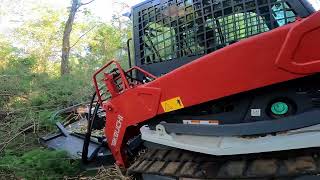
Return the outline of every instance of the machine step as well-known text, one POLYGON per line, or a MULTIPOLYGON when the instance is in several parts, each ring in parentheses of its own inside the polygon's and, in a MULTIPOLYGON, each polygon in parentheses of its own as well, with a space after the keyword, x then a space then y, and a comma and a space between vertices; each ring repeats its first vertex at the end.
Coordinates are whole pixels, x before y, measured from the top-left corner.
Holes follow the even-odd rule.
POLYGON ((317 147, 320 147, 320 125, 317 125, 299 129, 261 136, 209 136, 189 135, 174 133, 169 134, 163 125, 160 124, 156 126, 156 130, 152 130, 146 126, 141 127, 140 131, 142 135, 142 139, 146 141, 171 147, 207 154, 220 156, 258 153, 288 150, 317 147))

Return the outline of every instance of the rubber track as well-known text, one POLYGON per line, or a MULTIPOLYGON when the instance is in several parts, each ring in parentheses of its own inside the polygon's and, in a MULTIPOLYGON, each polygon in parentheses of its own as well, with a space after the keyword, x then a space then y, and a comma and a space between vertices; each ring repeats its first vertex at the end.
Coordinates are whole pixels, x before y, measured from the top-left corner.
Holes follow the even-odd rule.
POLYGON ((230 156, 220 157, 202 154, 178 149, 166 150, 161 150, 151 149, 141 156, 129 167, 128 172, 129 175, 136 174, 151 174, 164 176, 203 179, 282 179, 286 179, 289 177, 294 177, 309 174, 319 174, 320 170, 320 150, 305 150, 299 151, 299 153, 291 151, 265 154, 258 154, 242 156, 230 156))

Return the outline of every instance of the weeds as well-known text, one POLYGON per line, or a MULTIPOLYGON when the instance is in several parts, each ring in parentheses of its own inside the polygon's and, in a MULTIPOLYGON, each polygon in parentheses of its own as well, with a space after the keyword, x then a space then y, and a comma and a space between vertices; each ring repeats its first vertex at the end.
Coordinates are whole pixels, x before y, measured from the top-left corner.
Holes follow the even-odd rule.
MULTIPOLYGON (((68 156, 66 152, 58 151, 53 151, 41 149, 36 149, 26 153, 21 156, 14 155, 12 152, 6 152, 4 156, 0 160, 0 168, 4 172, 11 172, 11 174, 14 174, 14 177, 19 179, 23 178, 27 180, 31 180, 35 179, 40 180, 63 179, 66 176, 73 176, 78 173, 80 169, 80 165, 78 161, 71 160, 68 156)), ((13 175, 10 176, 13 177, 13 175)))
POLYGON ((54 77, 44 73, 33 73, 34 61, 31 57, 27 59, 13 59, 6 69, 0 69, 0 166, 0 179, 24 179, 28 180, 57 179, 62 179, 68 176, 73 176, 80 171, 79 162, 69 159, 65 152, 44 150, 38 141, 39 137, 55 129, 55 123, 51 119, 52 114, 58 110, 87 100, 91 90, 91 82, 80 76, 54 77))

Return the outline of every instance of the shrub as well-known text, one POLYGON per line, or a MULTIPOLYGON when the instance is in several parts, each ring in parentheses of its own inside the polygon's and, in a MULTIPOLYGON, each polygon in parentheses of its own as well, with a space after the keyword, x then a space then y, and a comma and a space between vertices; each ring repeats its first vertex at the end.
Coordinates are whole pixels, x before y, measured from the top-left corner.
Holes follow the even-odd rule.
POLYGON ((23 178, 27 180, 31 180, 35 179, 42 180, 51 179, 49 180, 56 179, 61 179, 65 176, 73 176, 79 172, 80 168, 80 162, 72 160, 68 157, 66 152, 60 151, 55 151, 40 149, 36 149, 22 155, 22 156, 13 155, 12 152, 6 152, 4 156, 0 158, 0 168, 3 171, 11 172, 18 178, 23 178))

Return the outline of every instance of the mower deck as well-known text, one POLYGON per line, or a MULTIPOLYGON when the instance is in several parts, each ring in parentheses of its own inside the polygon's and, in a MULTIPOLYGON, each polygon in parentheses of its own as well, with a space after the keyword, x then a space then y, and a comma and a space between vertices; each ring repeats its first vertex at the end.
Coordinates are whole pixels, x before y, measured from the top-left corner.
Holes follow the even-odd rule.
MULTIPOLYGON (((81 121, 85 121, 85 119, 74 123, 70 125, 66 128, 60 123, 56 123, 59 132, 52 134, 46 136, 40 139, 41 143, 51 149, 56 149, 63 150, 67 152, 71 158, 76 159, 81 159, 84 139, 84 135, 74 132, 74 130, 78 130, 80 127, 81 121)), ((96 160, 93 165, 89 165, 90 167, 97 166, 105 165, 105 166, 109 165, 113 165, 114 160, 110 151, 105 144, 104 146, 99 142, 91 139, 88 150, 88 156, 90 157, 96 155, 96 160)))

